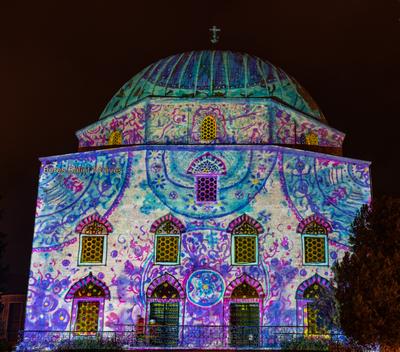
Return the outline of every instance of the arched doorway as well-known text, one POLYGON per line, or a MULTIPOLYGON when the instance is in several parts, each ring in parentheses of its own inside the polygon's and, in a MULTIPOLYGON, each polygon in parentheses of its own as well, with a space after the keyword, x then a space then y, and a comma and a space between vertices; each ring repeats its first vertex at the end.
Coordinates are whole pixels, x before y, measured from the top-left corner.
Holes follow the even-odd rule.
POLYGON ((95 277, 90 272, 88 276, 80 280, 71 287, 66 296, 66 299, 73 299, 71 323, 71 328, 77 335, 92 335, 102 330, 103 325, 104 299, 110 299, 110 291, 106 285, 95 277))
POLYGON ((166 274, 154 281, 149 287, 147 292, 148 302, 148 321, 149 329, 148 333, 150 337, 150 343, 155 346, 177 346, 179 341, 179 335, 180 305, 181 301, 183 298, 183 291, 178 282, 170 275, 166 274))
POLYGON ((323 296, 326 296, 327 291, 332 289, 328 281, 317 274, 302 283, 297 290, 296 294, 298 317, 298 322, 305 327, 305 334, 310 335, 324 335, 328 333, 330 323, 320 310, 315 306, 315 302, 323 296))
POLYGON ((259 282, 246 275, 243 275, 231 283, 226 290, 226 299, 229 317, 228 321, 229 325, 229 344, 233 347, 250 347, 259 345, 260 333, 260 313, 262 306, 263 291, 259 282))

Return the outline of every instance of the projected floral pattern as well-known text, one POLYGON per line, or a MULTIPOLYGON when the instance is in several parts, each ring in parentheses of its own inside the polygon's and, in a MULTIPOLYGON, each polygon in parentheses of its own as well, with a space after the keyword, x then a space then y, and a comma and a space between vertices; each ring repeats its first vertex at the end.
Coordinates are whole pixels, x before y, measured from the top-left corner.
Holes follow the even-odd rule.
POLYGON ((220 274, 216 272, 208 270, 199 270, 192 273, 189 278, 187 284, 187 294, 190 301, 195 304, 204 307, 211 306, 217 303, 222 299, 224 291, 224 281, 220 274))

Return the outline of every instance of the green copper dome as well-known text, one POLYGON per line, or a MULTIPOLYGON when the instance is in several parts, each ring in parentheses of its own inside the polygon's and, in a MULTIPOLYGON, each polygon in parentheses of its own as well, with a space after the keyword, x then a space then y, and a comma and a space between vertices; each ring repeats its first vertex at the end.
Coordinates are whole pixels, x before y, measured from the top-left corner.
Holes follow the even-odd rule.
POLYGON ((242 53, 227 51, 192 51, 171 56, 160 60, 148 66, 126 83, 114 96, 108 104, 99 119, 101 119, 119 112, 140 100, 146 97, 178 97, 207 98, 214 97, 237 98, 264 98, 273 97, 291 107, 320 120, 325 121, 323 114, 308 93, 291 77, 279 68, 257 57, 242 53))

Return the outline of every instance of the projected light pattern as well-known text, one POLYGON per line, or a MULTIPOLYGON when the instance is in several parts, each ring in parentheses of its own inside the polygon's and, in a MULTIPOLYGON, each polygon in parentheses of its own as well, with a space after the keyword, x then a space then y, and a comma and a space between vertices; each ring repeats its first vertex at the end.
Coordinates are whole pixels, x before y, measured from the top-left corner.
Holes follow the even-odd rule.
MULTIPOLYGON (((122 332, 136 324, 140 315, 146 325, 155 319, 155 331, 168 333, 164 339, 152 336, 148 346, 181 346, 189 348, 218 348, 216 334, 223 336, 222 347, 249 346, 248 334, 252 336, 252 346, 262 343, 268 348, 279 348, 279 342, 270 329, 285 326, 304 333, 309 322, 313 331, 325 331, 317 322, 319 312, 310 310, 311 288, 317 286, 330 291, 331 265, 349 250, 349 230, 354 217, 363 204, 370 202, 370 163, 338 156, 345 135, 328 126, 319 110, 297 84, 282 71, 248 56, 207 52, 203 55, 185 54, 157 62, 125 86, 112 100, 99 121, 77 132, 81 151, 74 154, 43 158, 40 173, 26 313, 25 330, 52 333, 52 345, 63 332, 74 330, 76 334, 122 332), (247 335, 234 329, 254 325, 247 335), (214 67, 211 86, 207 68, 214 67), (198 342, 198 329, 202 329, 204 339, 198 342), (232 67, 220 61, 225 55, 232 67), (186 77, 185 72, 196 72, 196 76, 186 77), (178 333, 178 325, 187 330, 178 333), (177 86, 168 92, 170 84, 177 86), (100 145, 108 148, 95 150, 100 145)), ((28 333, 21 345, 33 350, 35 340, 28 333)))

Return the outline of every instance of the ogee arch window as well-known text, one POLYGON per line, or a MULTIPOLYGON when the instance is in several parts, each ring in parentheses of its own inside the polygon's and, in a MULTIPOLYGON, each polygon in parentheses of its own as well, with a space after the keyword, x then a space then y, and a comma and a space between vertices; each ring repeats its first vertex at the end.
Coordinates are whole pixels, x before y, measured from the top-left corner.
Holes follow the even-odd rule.
POLYGON ((326 335, 332 323, 328 315, 324 314, 324 312, 318 309, 317 305, 315 304, 323 295, 325 300, 329 295, 326 294, 333 289, 327 279, 326 279, 317 274, 307 279, 300 284, 296 292, 296 300, 298 324, 299 325, 303 324, 305 328, 305 333, 308 335, 326 335))
POLYGON ((170 214, 169 214, 154 222, 150 230, 155 234, 154 244, 155 243, 154 249, 155 255, 155 263, 165 265, 174 265, 179 264, 180 260, 180 239, 181 233, 185 231, 185 228, 181 222, 170 214))
POLYGON ((328 265, 328 233, 332 231, 330 224, 324 219, 316 215, 312 215, 301 222, 298 227, 297 232, 301 233, 301 237, 303 253, 303 265, 328 265))
POLYGON ((255 220, 246 214, 244 214, 231 222, 228 227, 228 232, 232 233, 231 244, 232 265, 258 265, 258 235, 263 232, 262 226, 255 220))
POLYGON ((187 170, 188 174, 194 175, 195 179, 195 200, 197 204, 214 203, 218 201, 218 183, 220 175, 226 175, 226 166, 222 160, 207 152, 199 157, 192 161, 187 170))
POLYGON ((149 341, 151 345, 160 346, 174 346, 178 345, 179 335, 180 308, 184 301, 185 296, 182 287, 174 277, 168 274, 165 274, 160 277, 156 278, 150 285, 147 290, 147 294, 149 326, 149 341))
POLYGON ((78 257, 78 265, 106 265, 107 241, 109 233, 112 232, 112 228, 108 221, 95 214, 90 216, 85 219, 77 226, 76 230, 80 235, 80 243, 78 257))
POLYGON ((72 308, 71 328, 76 334, 83 335, 90 335, 102 330, 104 309, 104 299, 110 299, 110 292, 108 287, 101 281, 95 277, 94 277, 90 271, 89 275, 75 283, 68 292, 66 296, 66 300, 73 299, 72 308))

